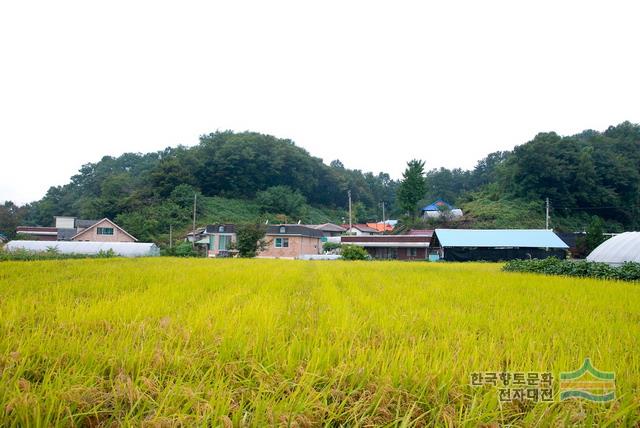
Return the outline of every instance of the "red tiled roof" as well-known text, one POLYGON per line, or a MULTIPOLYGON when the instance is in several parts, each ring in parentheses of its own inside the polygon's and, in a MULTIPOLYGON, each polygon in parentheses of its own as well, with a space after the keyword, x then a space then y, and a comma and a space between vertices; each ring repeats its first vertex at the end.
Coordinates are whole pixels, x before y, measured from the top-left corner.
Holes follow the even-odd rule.
POLYGON ((379 232, 391 231, 395 228, 393 226, 389 224, 377 223, 366 223, 367 226, 376 230, 379 232))

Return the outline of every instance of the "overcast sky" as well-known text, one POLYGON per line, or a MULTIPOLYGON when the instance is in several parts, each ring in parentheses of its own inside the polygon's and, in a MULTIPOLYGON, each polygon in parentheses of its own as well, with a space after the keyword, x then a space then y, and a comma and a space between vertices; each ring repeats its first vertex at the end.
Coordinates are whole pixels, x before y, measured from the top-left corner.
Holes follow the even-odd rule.
POLYGON ((197 144, 199 135, 217 130, 256 131, 290 139, 327 163, 339 157, 347 167, 388 172, 397 178, 410 158, 424 158, 428 167, 471 167, 489 152, 508 149, 532 139, 538 132, 552 130, 567 136, 587 128, 601 130, 625 120, 640 122, 640 1, 347 1, 147 1, 24 1, 0 2, 0 198, 23 203, 41 198, 49 186, 65 184, 83 163, 98 161, 103 155, 155 151, 169 146, 197 144))

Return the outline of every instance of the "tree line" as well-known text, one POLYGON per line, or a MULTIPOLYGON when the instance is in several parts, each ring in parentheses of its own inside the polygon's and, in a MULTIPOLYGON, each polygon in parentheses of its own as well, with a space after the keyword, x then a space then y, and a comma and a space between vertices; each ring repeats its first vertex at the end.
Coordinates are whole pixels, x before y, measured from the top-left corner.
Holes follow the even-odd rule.
MULTIPOLYGON (((425 162, 415 158, 409 162, 401 180, 393 180, 388 173, 377 173, 348 169, 338 159, 326 164, 289 140, 251 132, 216 132, 201 136, 199 143, 192 147, 179 146, 152 153, 127 153, 117 157, 104 156, 100 161, 82 166, 66 185, 51 187, 41 200, 21 207, 9 202, 0 205, 0 232, 12 238, 18 224, 47 226, 52 224, 54 215, 70 215, 90 219, 113 218, 141 239, 154 240, 171 225, 189 225, 194 192, 208 198, 213 196, 254 201, 266 212, 303 218, 305 206, 321 207, 344 213, 347 208, 347 190, 351 190, 356 221, 380 220, 380 203, 385 202, 388 217, 417 217, 421 206, 439 198, 468 209, 470 225, 490 226, 498 221, 487 214, 493 207, 493 216, 508 219, 511 227, 529 226, 526 218, 542 213, 544 198, 550 199, 556 225, 571 228, 585 227, 594 216, 601 218, 609 229, 640 229, 640 125, 625 122, 601 132, 590 130, 564 137, 552 132, 539 134, 532 140, 509 151, 491 153, 479 161, 473 169, 426 168, 425 162)), ((332 218, 339 223, 343 218, 332 218)))

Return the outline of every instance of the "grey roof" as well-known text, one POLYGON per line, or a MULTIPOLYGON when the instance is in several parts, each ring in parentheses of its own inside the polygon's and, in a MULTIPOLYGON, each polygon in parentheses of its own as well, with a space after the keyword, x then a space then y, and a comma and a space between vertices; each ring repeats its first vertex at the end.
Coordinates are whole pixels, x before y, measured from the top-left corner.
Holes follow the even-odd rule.
POLYGON ((75 224, 76 228, 87 228, 92 226, 98 222, 100 220, 98 220, 97 220, 75 219, 75 224))
POLYGON ((224 233, 236 233, 236 228, 235 224, 231 224, 226 223, 222 224, 215 224, 207 225, 205 229, 207 234, 224 233), (220 233, 219 229, 220 227, 224 227, 224 231, 220 233))
POLYGON ((312 225, 308 225, 308 226, 318 230, 321 230, 327 232, 346 232, 346 229, 338 225, 331 223, 323 223, 325 224, 312 225))
POLYGON ((75 229, 63 228, 58 228, 57 231, 57 239, 63 241, 67 241, 71 240, 71 238, 77 234, 77 230, 75 229))
POLYGON ((365 224, 352 224, 352 227, 357 229, 361 231, 361 232, 372 233, 380 233, 382 232, 378 230, 370 227, 365 224))
POLYGON ((322 231, 306 225, 290 224, 283 224, 281 225, 272 225, 267 227, 266 235, 298 235, 302 236, 322 238, 323 236, 322 231), (281 226, 285 228, 283 234, 280 230, 281 226))

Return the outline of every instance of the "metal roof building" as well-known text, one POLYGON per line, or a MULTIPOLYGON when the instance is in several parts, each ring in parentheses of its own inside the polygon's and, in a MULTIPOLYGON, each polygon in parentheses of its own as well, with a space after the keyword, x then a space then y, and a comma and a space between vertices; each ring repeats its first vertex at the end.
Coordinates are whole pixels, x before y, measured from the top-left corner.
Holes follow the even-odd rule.
POLYGON ((626 262, 640 262, 640 232, 626 232, 615 236, 605 241, 593 250, 587 257, 587 261, 607 263, 614 266, 621 265, 626 262))
POLYGON ((143 257, 158 256, 160 252, 158 247, 152 243, 126 242, 93 242, 71 241, 11 241, 4 246, 6 251, 24 250, 36 252, 44 252, 51 248, 55 248, 60 254, 75 254, 96 255, 103 252, 113 251, 116 255, 124 257, 143 257))
POLYGON ((553 257, 564 258, 568 247, 552 230, 540 230, 496 229, 485 230, 471 229, 435 229, 431 247, 436 248, 441 258, 454 261, 465 261, 480 260, 493 261, 553 257))

